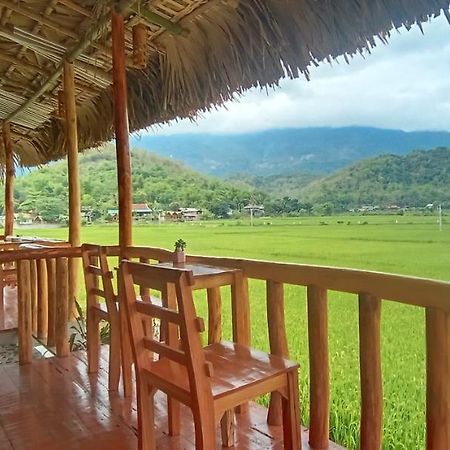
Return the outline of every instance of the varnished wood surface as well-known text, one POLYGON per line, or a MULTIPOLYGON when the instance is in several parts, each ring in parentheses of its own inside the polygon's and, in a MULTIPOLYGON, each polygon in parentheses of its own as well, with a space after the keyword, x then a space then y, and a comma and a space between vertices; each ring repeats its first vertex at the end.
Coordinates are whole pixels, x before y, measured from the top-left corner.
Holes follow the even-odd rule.
MULTIPOLYGON (((136 427, 136 410, 134 397, 130 399, 124 399, 117 393, 108 393, 107 361, 102 358, 98 374, 88 374, 85 353, 77 353, 68 358, 52 358, 40 360, 34 360, 32 364, 20 367, 14 364, 0 367, 0 449, 5 450, 33 450, 37 449, 56 450, 133 450, 137 449, 136 427)), ((246 450, 257 450, 282 449, 281 427, 269 427, 266 423, 266 409, 252 404, 248 415, 238 416, 235 449, 246 450)), ((157 425, 157 450, 194 450, 194 432, 190 415, 187 409, 182 407, 181 436, 169 437, 167 433, 167 423, 165 401, 161 395, 157 395, 156 414, 155 421, 157 425)), ((307 432, 303 432, 303 449, 309 449, 307 432)), ((337 450, 342 448, 332 444, 329 450, 337 450)), ((101 354, 106 358, 107 348, 101 354)))

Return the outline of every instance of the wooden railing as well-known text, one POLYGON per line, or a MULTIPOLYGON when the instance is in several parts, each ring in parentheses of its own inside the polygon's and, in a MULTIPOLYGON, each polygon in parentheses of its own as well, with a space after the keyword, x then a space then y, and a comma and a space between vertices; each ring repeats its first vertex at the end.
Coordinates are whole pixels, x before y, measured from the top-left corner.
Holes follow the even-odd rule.
POLYGON ((0 252, 0 265, 11 262, 15 264, 17 275, 19 363, 26 364, 32 362, 33 336, 50 348, 54 348, 57 356, 67 356, 69 352, 68 324, 70 316, 69 309, 69 281, 68 262, 69 258, 80 257, 81 253, 79 248, 72 248, 59 243, 57 247, 47 247, 35 244, 22 245, 18 249, 0 252))
MULTIPOLYGON (((428 449, 448 449, 450 436, 450 375, 449 371, 450 355, 450 283, 439 281, 375 272, 300 264, 290 264, 231 258, 196 256, 187 256, 187 262, 241 269, 248 279, 265 280, 268 329, 270 349, 273 354, 289 357, 289 350, 285 323, 284 296, 284 285, 306 286, 307 292, 308 326, 310 370, 310 420, 309 439, 311 448, 324 449, 329 447, 329 426, 330 396, 328 334, 328 291, 337 291, 355 294, 359 305, 360 371, 361 397, 360 448, 366 450, 380 450, 382 440, 383 402, 380 339, 381 310, 384 299, 424 308, 426 316, 426 422, 428 449)), ((138 258, 142 261, 171 261, 172 253, 166 250, 157 248, 134 247, 127 250, 127 257, 138 258)), ((272 425, 281 423, 281 399, 272 396, 267 419, 272 425)), ((210 322, 209 327, 220 328, 220 324, 210 322)), ((209 311, 210 320, 220 316, 209 311)), ((249 304, 243 309, 249 311, 249 304)))
MULTIPOLYGON (((330 384, 329 376, 328 323, 328 291, 337 291, 354 294, 359 304, 360 372, 361 394, 360 448, 366 450, 380 450, 382 439, 383 403, 380 340, 381 307, 384 299, 424 308, 426 317, 426 421, 428 449, 449 449, 450 396, 449 346, 450 283, 446 282, 374 272, 299 264, 289 264, 232 258, 208 257, 190 255, 187 262, 241 269, 245 278, 265 281, 269 343, 272 354, 289 357, 289 350, 285 323, 284 290, 286 284, 307 287, 307 297, 310 374, 310 423, 309 438, 311 448, 322 449, 329 447, 330 384)), ((9 258, 16 256, 19 263, 19 303, 21 347, 21 362, 31 361, 30 341, 34 326, 38 336, 44 336, 47 328, 47 341, 55 343, 57 354, 62 356, 68 354, 67 321, 68 312, 67 291, 67 259, 81 256, 79 248, 59 249, 48 249, 8 252, 9 258), (48 298, 47 308, 40 298, 48 298)), ((172 252, 163 249, 146 247, 128 247, 124 256, 145 262, 172 260, 172 252)), ((209 314, 209 326, 214 334, 221 329, 220 295, 216 292, 209 295, 209 314)), ((248 295, 239 297, 247 304, 238 306, 245 316, 234 317, 233 324, 239 323, 241 333, 247 333, 250 340, 250 321, 248 295)), ((272 424, 281 423, 281 401, 273 395, 268 412, 268 421, 272 424)), ((119 247, 113 246, 108 248, 109 256, 119 256, 119 247)), ((0 263, 7 257, 0 253, 0 263)))

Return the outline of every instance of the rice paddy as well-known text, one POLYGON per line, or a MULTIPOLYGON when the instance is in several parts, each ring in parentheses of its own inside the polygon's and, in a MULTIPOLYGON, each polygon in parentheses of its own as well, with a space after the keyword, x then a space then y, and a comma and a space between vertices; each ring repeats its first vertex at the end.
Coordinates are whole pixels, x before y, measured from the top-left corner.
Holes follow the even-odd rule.
MULTIPOLYGON (((252 228, 248 221, 223 221, 135 226, 133 239, 135 244, 171 248, 178 237, 188 242, 188 253, 228 256, 349 267, 374 270, 446 280, 450 280, 450 225, 444 224, 443 230, 439 231, 435 217, 406 216, 380 216, 318 217, 279 219, 257 219, 252 228)), ((384 301, 382 313, 382 353, 384 404, 384 449, 411 449, 424 447, 425 429, 425 363, 424 312, 419 308, 384 301)), ((350 448, 358 448, 360 399, 359 380, 358 314, 356 296, 331 292, 329 307, 329 331, 331 386, 331 439, 350 448)), ((306 302, 304 288, 287 286, 285 292, 286 320, 291 357, 301 363, 301 399, 303 424, 308 425, 308 350, 306 302)), ((267 350, 268 344, 264 283, 255 281, 250 284, 252 323, 252 345, 267 350)), ((82 241, 111 244, 117 243, 117 226, 85 226, 82 231, 82 241)), ((25 234, 67 238, 67 229, 27 230, 25 234)), ((224 332, 229 335, 230 311, 226 293, 224 293, 224 332)), ((205 312, 205 302, 199 299, 197 303, 200 311, 205 312)))

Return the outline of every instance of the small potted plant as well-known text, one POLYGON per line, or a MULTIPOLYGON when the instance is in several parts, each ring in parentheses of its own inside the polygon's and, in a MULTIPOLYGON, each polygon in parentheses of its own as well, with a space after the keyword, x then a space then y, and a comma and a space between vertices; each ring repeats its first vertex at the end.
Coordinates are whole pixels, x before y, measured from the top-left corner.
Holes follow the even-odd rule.
POLYGON ((186 256, 185 251, 186 245, 187 245, 185 241, 181 239, 178 239, 175 243, 175 249, 173 257, 173 262, 178 264, 187 262, 186 261, 186 256))

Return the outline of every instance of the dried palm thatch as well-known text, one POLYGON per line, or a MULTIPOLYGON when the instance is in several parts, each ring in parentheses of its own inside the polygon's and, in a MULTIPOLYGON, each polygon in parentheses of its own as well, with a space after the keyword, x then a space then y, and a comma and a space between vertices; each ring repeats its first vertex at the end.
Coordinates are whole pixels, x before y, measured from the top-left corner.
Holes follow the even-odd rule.
MULTIPOLYGON (((126 47, 131 59, 132 27, 141 22, 148 26, 148 43, 149 61, 146 69, 138 70, 130 66, 128 70, 128 91, 130 130, 134 131, 176 118, 194 118, 199 113, 216 107, 253 87, 276 86, 281 78, 309 77, 309 67, 342 55, 347 59, 376 46, 376 38, 386 44, 393 29, 418 25, 443 12, 450 21, 449 0, 151 0, 126 8, 127 38, 126 47), (145 11, 158 16, 150 21, 145 11)), ((45 67, 48 73, 52 68, 38 63, 53 58, 53 69, 69 46, 67 42, 70 38, 73 45, 108 13, 105 2, 57 0, 42 2, 35 0, 26 7, 42 15, 46 12, 53 26, 37 25, 37 21, 20 15, 10 1, 0 0, 0 6, 4 6, 0 23, 10 22, 22 31, 15 33, 21 60, 16 62, 8 51, 6 59, 0 58, 0 95, 0 117, 4 118, 36 90, 37 69, 45 67), (16 76, 7 77, 10 67, 16 76), (63 33, 56 28, 58 24, 65 29, 63 33)), ((111 61, 107 25, 76 60, 76 77, 79 89, 77 97, 80 150, 97 146, 113 137, 113 110, 111 80, 111 61)), ((58 81, 37 102, 33 102, 11 122, 18 137, 15 147, 18 164, 30 166, 64 157, 64 123, 53 114, 58 108, 56 91, 60 88, 58 81)), ((12 42, 0 25, 0 51, 12 42)), ((0 164, 3 154, 0 146, 0 164)))

